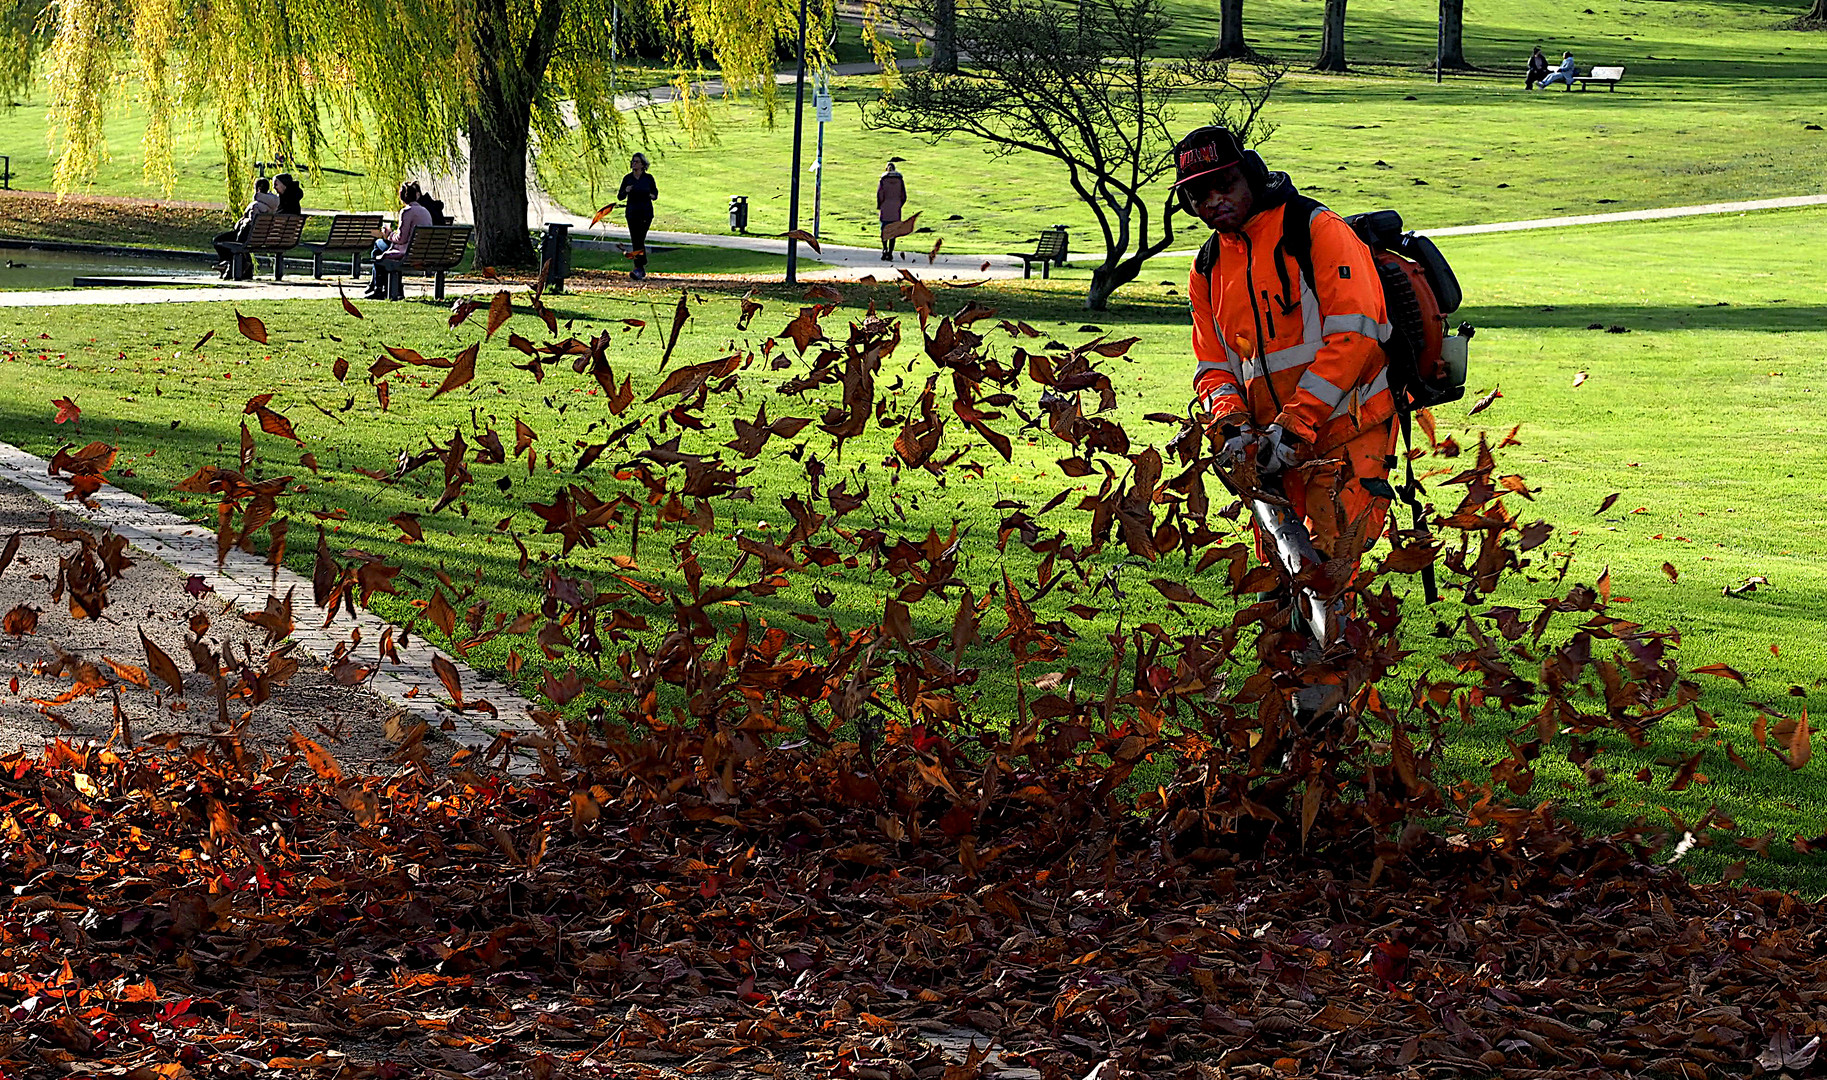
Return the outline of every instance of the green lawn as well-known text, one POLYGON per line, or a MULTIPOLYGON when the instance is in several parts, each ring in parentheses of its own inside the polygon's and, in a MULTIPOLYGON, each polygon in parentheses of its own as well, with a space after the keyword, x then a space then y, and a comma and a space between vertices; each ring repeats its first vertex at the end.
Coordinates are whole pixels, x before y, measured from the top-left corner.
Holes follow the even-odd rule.
MULTIPOLYGON (((1394 206, 1419 227, 1819 192, 1827 162, 1827 120, 1827 35, 1775 29, 1787 13, 1742 3, 1623 4, 1583 11, 1536 0, 1494 0, 1468 8, 1467 55, 1484 70, 1436 84, 1416 66, 1433 48, 1432 7, 1385 0, 1361 0, 1351 6, 1349 50, 1365 63, 1351 76, 1320 76, 1299 65, 1270 109, 1280 129, 1263 151, 1275 167, 1290 169, 1303 189, 1345 211, 1394 206), (1535 41, 1573 49, 1581 62, 1625 64, 1627 81, 1614 93, 1523 92, 1519 69, 1535 41)), ((822 235, 837 242, 866 243, 875 235, 873 188, 887 158, 899 155, 924 232, 906 245, 923 251, 939 238, 953 251, 1014 251, 1044 226, 1064 222, 1081 252, 1097 246, 1092 216, 1073 198, 1058 167, 1035 155, 991 156, 979 142, 959 137, 933 145, 864 127, 862 106, 876 95, 873 79, 840 80, 835 118, 826 128, 822 235)), ((788 117, 770 128, 751 104, 719 105, 718 143, 689 146, 656 109, 644 145, 660 185, 659 228, 726 232, 728 197, 748 195, 753 233, 786 230, 792 130, 788 117)), ((1246 9, 1252 42, 1291 59, 1312 55, 1320 10, 1317 3, 1269 0, 1246 9)), ((1203 46, 1215 32, 1216 0, 1180 0, 1173 50, 1203 46)), ((588 213, 609 199, 556 158, 546 173, 553 192, 575 210, 588 213)), ((812 177, 808 173, 800 222, 810 227, 812 177)), ((807 122, 804 163, 812 162, 817 127, 807 122)), ((1176 123, 1190 127, 1204 115, 1190 105, 1176 123)))
MULTIPOLYGON (((1245 12, 1251 41, 1298 64, 1271 112, 1282 128, 1264 150, 1274 165, 1291 169, 1304 189, 1345 211, 1395 205, 1418 227, 1818 192, 1827 158, 1827 115, 1827 35, 1778 29, 1791 12, 1744 2, 1623 3, 1583 10, 1536 0, 1488 0, 1470 9, 1466 51, 1481 73, 1451 76, 1437 87, 1420 66, 1433 47, 1432 7, 1385 0, 1359 0, 1351 6, 1348 45, 1357 70, 1348 76, 1319 76, 1304 69, 1315 47, 1319 5, 1309 0, 1261 0, 1245 12), (1627 82, 1615 93, 1523 93, 1517 74, 1531 44, 1571 47, 1582 61, 1626 64, 1627 82)), ((933 145, 863 128, 861 104, 876 94, 874 79, 839 80, 837 117, 827 129, 822 235, 840 243, 869 243, 875 235, 873 188, 886 158, 900 156, 925 232, 908 240, 909 250, 925 250, 937 239, 952 251, 1015 251, 1047 224, 1068 224, 1078 251, 1094 247, 1093 221, 1049 162, 1027 155, 996 157, 960 138, 933 145)), ((753 102, 721 104, 717 144, 693 147, 678 134, 667 109, 644 110, 631 138, 655 160, 661 228, 725 233, 729 196, 748 195, 755 234, 786 230, 791 131, 787 112, 770 128, 753 102)), ((0 152, 12 153, 16 187, 48 188, 51 167, 43 104, 30 101, 0 113, 0 152)), ((307 201, 316 206, 385 206, 391 178, 367 177, 357 154, 331 146, 307 201)), ((158 196, 139 176, 140 113, 127 103, 107 122, 112 153, 96 190, 108 194, 158 196)), ((179 136, 177 198, 221 200, 222 164, 205 122, 179 136)), ((555 195, 577 212, 594 212, 612 193, 590 189, 583 166, 557 146, 544 159, 543 176, 555 195)), ((1216 32, 1217 0, 1174 0, 1170 53, 1202 49, 1216 32)), ((861 59, 853 28, 839 39, 839 59, 861 59)), ((598 170, 611 183, 621 175, 621 153, 598 170)), ((807 173, 802 225, 811 226, 812 176, 807 173)), ((811 164, 817 130, 808 123, 804 162, 811 164)), ((1178 122, 1191 125, 1202 115, 1190 107, 1178 122)))
MULTIPOLYGON (((1539 796, 1565 795, 1570 813, 1599 827, 1673 810, 1691 823, 1715 803, 1749 836, 1775 830, 1771 858, 1750 863, 1753 880, 1827 892, 1827 875, 1787 847, 1789 837, 1827 832, 1817 761, 1795 775, 1753 744, 1749 700, 1818 713, 1827 685, 1818 628, 1827 542, 1818 490, 1824 474, 1809 418, 1827 386, 1827 299, 1815 254, 1827 240, 1827 210, 1455 239, 1447 247, 1472 299, 1463 313, 1477 324, 1474 392, 1500 384, 1505 395, 1471 424, 1466 401, 1440 410, 1441 434, 1523 426, 1503 464, 1541 488, 1532 511, 1564 527, 1551 549, 1574 551, 1573 577, 1591 582, 1609 565, 1621 616, 1682 629, 1684 666, 1724 661, 1750 676, 1750 689, 1702 677, 1721 732, 1756 770, 1742 775, 1707 741, 1703 783, 1676 794, 1630 778, 1637 768, 1690 750, 1691 720, 1669 721, 1649 751, 1610 757, 1615 806, 1598 806, 1568 769, 1543 768, 1539 796), (1721 596, 1721 588, 1758 574, 1773 584, 1741 599, 1721 596), (1603 516, 1593 513, 1610 492, 1621 496, 1603 516)), ((367 304, 358 323, 327 298, 260 305, 273 339, 265 348, 237 336, 229 307, 207 304, 118 309, 68 308, 0 311, 0 407, 9 439, 45 455, 69 439, 106 438, 125 451, 114 475, 128 488, 210 522, 214 505, 169 489, 203 463, 233 465, 242 404, 261 392, 294 421, 324 473, 309 475, 295 445, 259 434, 260 473, 296 475, 306 486, 284 508, 304 527, 308 509, 346 509, 332 541, 404 561, 406 596, 376 606, 403 620, 443 569, 459 582, 481 570, 480 594, 509 615, 538 603, 538 578, 515 574, 516 548, 494 525, 508 516, 538 558, 558 554, 526 507, 576 479, 605 494, 618 488, 608 473, 627 453, 614 451, 578 478, 579 453, 621 422, 603 410, 595 384, 558 365, 535 385, 499 336, 484 348, 476 382, 433 402, 435 382, 396 372, 387 413, 363 373, 384 344, 448 355, 481 336, 477 321, 451 332, 440 304, 367 304), (517 416, 539 433, 540 466, 478 466, 464 503, 425 519, 426 544, 400 548, 390 515, 427 511, 443 482, 431 465, 391 487, 362 477, 471 423, 510 433, 517 416), (83 409, 81 434, 52 424, 50 399, 70 394, 83 409), (340 356, 354 365, 345 385, 330 370, 340 356), (210 329, 218 334, 197 356, 190 347, 210 329)), ((968 526, 963 574, 981 592, 1003 573, 1032 577, 1034 559, 1017 544, 995 551, 996 500, 1016 499, 1034 510, 1061 488, 1053 442, 1017 437, 1013 464, 1003 465, 979 443, 967 457, 991 466, 981 481, 953 468, 945 484, 884 469, 889 436, 875 428, 834 457, 824 435, 801 436, 809 455, 827 458, 826 484, 870 485, 870 513, 904 536, 968 526)), ((1139 441, 1161 432, 1143 414, 1181 409, 1187 392, 1186 321, 1178 287, 1149 283, 1100 328, 1142 340, 1115 369, 1120 419, 1139 441)), ((674 296, 653 290, 557 297, 557 315, 579 336, 610 330, 615 371, 633 376, 639 400, 653 384, 674 296)), ((721 581, 736 527, 768 534, 787 520, 778 499, 802 485, 801 468, 769 449, 753 461, 754 502, 720 501, 715 531, 699 545, 708 576, 721 581)), ((1098 607, 1069 659, 1094 681, 1113 620, 1175 619, 1144 581, 1187 572, 1172 561, 1120 569, 1124 598, 1056 592, 1046 603, 1098 607)), ((737 293, 705 291, 672 365, 717 358, 779 332, 801 301, 775 288, 747 334, 735 331, 737 293)), ((945 309, 975 299, 1070 343, 1085 338, 1074 284, 1030 281, 939 293, 945 309)), ((684 445, 712 450, 728 436, 728 417, 819 416, 834 390, 789 400, 771 389, 806 366, 797 358, 785 372, 752 367, 705 412, 714 428, 684 445)), ((806 581, 742 611, 804 634, 795 612, 852 625, 877 617, 882 579, 835 567, 820 578, 837 596, 828 609, 815 606, 806 581)), ((677 525, 640 540, 638 579, 682 589, 671 551, 677 525)), ((614 586, 612 558, 632 551, 625 529, 556 564, 614 586)), ((1013 712, 1010 673, 985 649, 975 708, 992 717, 1013 712)), ((1454 745, 1460 766, 1502 753, 1502 724, 1488 719, 1454 745)), ((894 400, 908 409, 926 366, 906 343, 881 378, 906 380, 894 400)), ((847 286, 845 306, 824 323, 832 333, 891 290, 847 286)), ((498 639, 472 651, 471 661, 494 670, 531 641, 498 639)), ((949 626, 950 606, 933 600, 914 608, 923 632, 949 626)), ((1081 516, 1060 508, 1042 522, 1083 542, 1081 516)), ((1738 852, 1691 854, 1698 873, 1718 873, 1738 852)), ((540 341, 545 331, 523 313, 508 328, 540 341)), ((292 544, 295 566, 309 570, 309 542, 292 544)), ((1521 585, 1498 600, 1534 604, 1521 585)), ((1223 589, 1200 578, 1192 583, 1215 600, 1223 589)))

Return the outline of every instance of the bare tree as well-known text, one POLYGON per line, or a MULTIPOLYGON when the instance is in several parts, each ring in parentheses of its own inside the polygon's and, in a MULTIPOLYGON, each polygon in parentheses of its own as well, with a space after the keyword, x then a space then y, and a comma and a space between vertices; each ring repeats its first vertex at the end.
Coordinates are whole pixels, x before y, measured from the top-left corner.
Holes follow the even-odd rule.
POLYGON ((1273 129, 1258 117, 1287 68, 1268 59, 1159 62, 1154 57, 1166 20, 1159 0, 1080 0, 1072 5, 1047 0, 1010 0, 956 9, 956 43, 961 69, 957 75, 914 69, 867 114, 871 125, 937 140, 961 135, 983 140, 992 155, 1038 154, 1058 162, 1070 187, 1090 209, 1099 226, 1105 258, 1093 271, 1086 302, 1090 310, 1104 310, 1114 290, 1136 278, 1144 262, 1170 245, 1176 202, 1158 181, 1171 173, 1177 106, 1195 100, 1212 109, 1210 122, 1226 123, 1250 141, 1261 142, 1273 129))
POLYGON ((1347 72, 1345 42, 1346 0, 1325 0, 1321 50, 1316 66, 1318 71, 1347 72))
POLYGON ((1440 28, 1440 44, 1439 63, 1442 68, 1465 69, 1471 67, 1465 59, 1463 43, 1464 0, 1440 0, 1439 11, 1440 28))

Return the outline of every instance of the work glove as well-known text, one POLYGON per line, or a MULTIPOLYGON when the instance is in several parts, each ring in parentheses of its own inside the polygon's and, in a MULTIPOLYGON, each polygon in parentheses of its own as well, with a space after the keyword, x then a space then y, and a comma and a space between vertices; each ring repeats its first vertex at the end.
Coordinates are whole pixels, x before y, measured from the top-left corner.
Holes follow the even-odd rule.
POLYGON ((1286 431, 1281 424, 1270 424, 1255 440, 1258 468, 1260 475, 1268 477, 1277 475, 1294 465, 1297 459, 1298 442, 1297 437, 1286 431))
POLYGON ((1225 441, 1219 455, 1220 462, 1228 468, 1234 468, 1243 461, 1257 443, 1258 435, 1253 428, 1227 425, 1222 429, 1226 436, 1225 441))

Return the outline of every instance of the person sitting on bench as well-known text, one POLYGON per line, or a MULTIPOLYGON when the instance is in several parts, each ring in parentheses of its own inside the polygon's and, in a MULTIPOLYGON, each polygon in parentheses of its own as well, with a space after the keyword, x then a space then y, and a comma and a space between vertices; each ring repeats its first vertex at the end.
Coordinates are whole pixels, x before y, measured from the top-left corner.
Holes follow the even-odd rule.
POLYGON ((251 202, 233 228, 217 235, 213 242, 220 259, 214 266, 224 278, 233 278, 234 253, 225 248, 224 244, 244 242, 252 227, 253 219, 258 215, 277 212, 280 206, 280 198, 272 193, 270 181, 263 176, 255 181, 255 192, 251 202))
POLYGON ((1533 90, 1536 84, 1544 79, 1549 71, 1549 66, 1541 46, 1537 45, 1534 49, 1527 63, 1525 83, 1525 90, 1533 90))
POLYGON ((278 212, 282 214, 301 214, 304 190, 301 184, 289 173, 280 173, 274 180, 274 192, 278 200, 278 212))
POLYGON ((398 194, 402 207, 399 213, 399 223, 396 229, 384 232, 374 245, 373 254, 374 271, 364 295, 370 299, 385 299, 387 295, 386 273, 381 265, 383 259, 402 257, 408 249, 413 231, 421 225, 428 226, 434 224, 431 212, 420 203, 421 187, 416 181, 406 181, 399 187, 398 194))
POLYGON ((1548 86, 1558 82, 1570 87, 1576 74, 1576 64, 1572 53, 1568 51, 1563 53, 1563 59, 1558 67, 1539 83, 1540 87, 1544 89, 1548 86))

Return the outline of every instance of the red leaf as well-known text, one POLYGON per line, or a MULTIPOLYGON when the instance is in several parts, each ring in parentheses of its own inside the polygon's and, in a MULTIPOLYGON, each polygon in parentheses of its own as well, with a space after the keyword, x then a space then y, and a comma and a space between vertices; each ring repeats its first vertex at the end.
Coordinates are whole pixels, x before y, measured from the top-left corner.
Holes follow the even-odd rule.
POLYGON ((70 399, 66 398, 53 399, 51 403, 58 409, 53 423, 59 424, 79 418, 82 410, 70 399))

